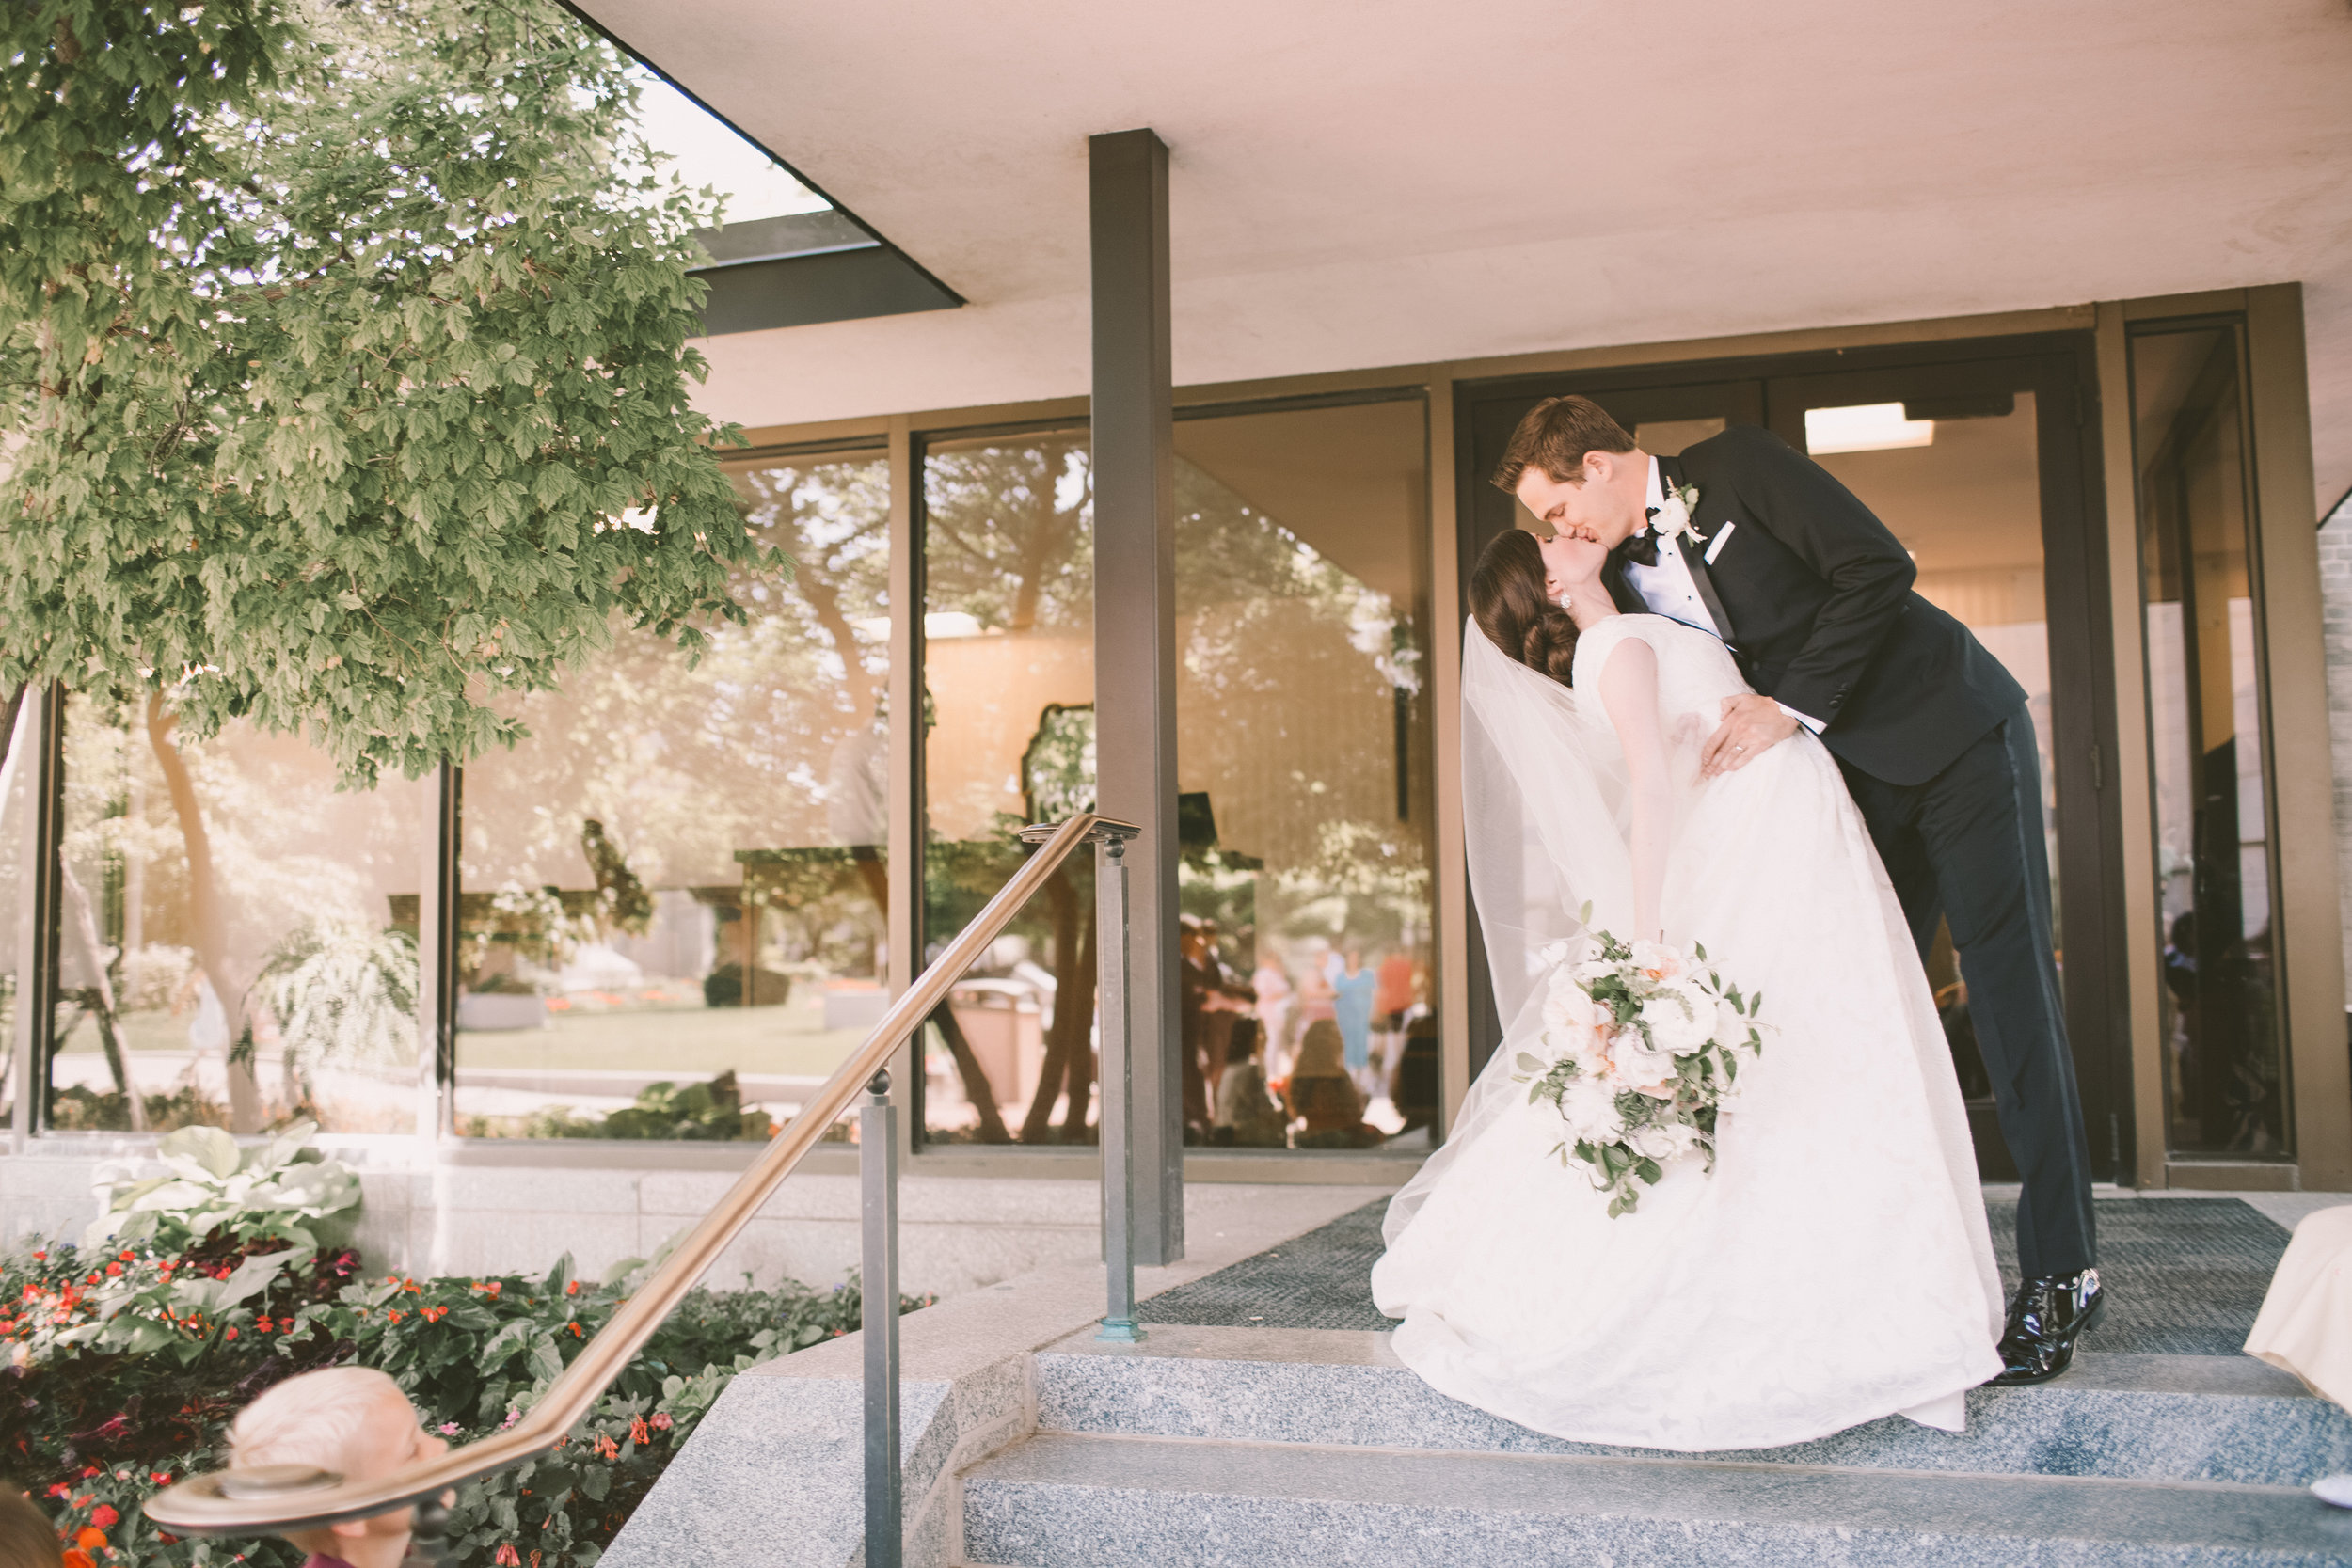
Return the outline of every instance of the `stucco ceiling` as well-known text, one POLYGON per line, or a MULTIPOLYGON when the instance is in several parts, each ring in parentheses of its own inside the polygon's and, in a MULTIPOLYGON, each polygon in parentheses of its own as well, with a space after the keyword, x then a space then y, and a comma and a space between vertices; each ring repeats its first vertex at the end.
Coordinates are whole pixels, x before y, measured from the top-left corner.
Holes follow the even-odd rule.
POLYGON ((2323 500, 2352 481, 2352 6, 2335 0, 1994 0, 1960 7, 1913 0, 1651 1, 1333 0, 824 5, 798 0, 580 0, 599 23, 826 189, 973 303, 961 309, 712 339, 711 408, 759 424, 1071 394, 1087 384, 1086 135, 1149 124, 1170 144, 1176 374, 1191 383, 1583 346, 1952 314, 2296 279, 2308 285, 2323 500))

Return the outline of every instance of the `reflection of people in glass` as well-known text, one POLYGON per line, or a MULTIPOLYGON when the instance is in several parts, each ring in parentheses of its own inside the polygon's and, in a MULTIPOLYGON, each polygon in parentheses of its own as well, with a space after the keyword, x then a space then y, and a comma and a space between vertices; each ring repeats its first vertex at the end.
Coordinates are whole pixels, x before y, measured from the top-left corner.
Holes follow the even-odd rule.
POLYGON ((1254 992, 1230 977, 1215 947, 1215 926, 1196 915, 1181 916, 1180 1028, 1186 1141, 1206 1141, 1211 1131, 1210 1096, 1216 1077, 1222 1073, 1235 1014, 1255 1002, 1254 992))
POLYGON ((1337 1022, 1327 1019, 1310 1024, 1302 1038, 1298 1062, 1288 1085, 1289 1106, 1294 1117, 1306 1122, 1295 1138, 1296 1148, 1362 1148, 1380 1142, 1380 1132, 1363 1122, 1364 1101, 1343 1061, 1342 1037, 1337 1022))
MULTIPOLYGON (((2163 980, 2175 1007, 2171 1044, 2178 1098, 2185 1101, 2193 1099, 2192 1085, 2197 1082, 2196 1057, 2198 1035, 2199 974, 2195 911, 2191 909, 2173 919, 2161 958, 2163 980)), ((2174 1112, 2176 1117, 2187 1117, 2189 1106, 2182 1103, 2174 1112)))
POLYGON ((1264 1060, 1269 1077, 1285 1077, 1289 1055, 1289 1026, 1295 1001, 1294 987, 1279 959, 1269 947, 1263 950, 1252 980, 1259 1022, 1263 1024, 1264 1060))
POLYGON ((1375 974, 1363 967, 1360 950, 1350 947, 1343 957, 1335 954, 1326 963, 1326 977, 1333 991, 1333 1015, 1343 1042, 1345 1063, 1351 1074, 1367 1094, 1374 1091, 1375 1076, 1371 1070, 1370 1036, 1377 980, 1375 974))
POLYGON ((1255 1020, 1238 1022, 1232 1033, 1228 1057, 1216 1095, 1216 1113, 1212 1141, 1219 1146, 1281 1148, 1286 1144, 1286 1117, 1270 1096, 1265 1070, 1259 1052, 1265 1037, 1255 1020))
POLYGON ((1394 1072, 1408 1018, 1416 1000, 1416 968, 1411 955, 1402 947, 1391 949, 1376 968, 1377 981, 1374 1000, 1375 1024, 1378 1037, 1380 1074, 1385 1078, 1394 1072))

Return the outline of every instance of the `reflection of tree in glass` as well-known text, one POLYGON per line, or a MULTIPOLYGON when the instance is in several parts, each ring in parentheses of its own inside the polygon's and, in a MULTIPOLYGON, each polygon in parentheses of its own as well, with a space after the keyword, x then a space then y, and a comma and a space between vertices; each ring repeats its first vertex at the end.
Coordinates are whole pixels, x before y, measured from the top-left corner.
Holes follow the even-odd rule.
POLYGON ((468 883, 583 886, 592 870, 579 849, 584 821, 595 818, 647 888, 738 884, 742 873, 734 851, 822 846, 831 841, 826 812, 832 752, 847 737, 867 732, 883 688, 887 642, 852 624, 887 613, 887 475, 883 464, 860 462, 766 467, 735 475, 750 521, 794 559, 789 575, 739 575, 735 591, 754 614, 747 626, 711 627, 709 650, 693 665, 660 641, 620 631, 609 652, 570 671, 560 692, 529 697, 521 707, 537 738, 469 769, 466 811, 468 883))
POLYGON ((258 999, 278 1021, 286 1077, 302 1103, 316 1101, 314 1075, 318 1065, 394 1064, 412 1058, 416 1044, 415 1017, 420 973, 417 946, 410 932, 313 919, 291 932, 271 951, 253 988, 258 999))
MULTIPOLYGON (((382 887, 413 879, 417 846, 416 795, 399 785, 373 792, 337 792, 329 761, 294 737, 264 736, 241 723, 204 742, 183 742, 164 700, 151 693, 134 699, 76 694, 67 707, 63 861, 91 907, 91 941, 75 919, 66 932, 66 981, 76 1006, 56 1021, 63 1049, 88 1018, 103 1040, 108 1011, 145 1046, 213 1051, 235 1042, 247 1054, 254 1036, 278 1022, 260 997, 247 995, 273 947, 316 920, 372 933, 392 918, 382 887), (216 1039, 206 1038, 206 987, 217 1001, 216 1039)), ((230 1072, 231 1123, 241 1132, 259 1129, 265 1114, 254 1081, 240 1060, 230 1072)))
POLYGON ((1180 767, 1187 787, 1208 786, 1225 844, 1265 861, 1275 892, 1267 916, 1327 933, 1343 925, 1363 937, 1385 940, 1427 918, 1425 825, 1397 816, 1398 739, 1399 691, 1409 701, 1419 687, 1420 638, 1408 613, 1204 471, 1180 460, 1177 466, 1180 767))
POLYGON ((1092 625, 1091 472, 1083 437, 1043 436, 930 451, 925 460, 925 566, 928 610, 967 612, 985 626, 1014 632, 1083 629, 1092 625))

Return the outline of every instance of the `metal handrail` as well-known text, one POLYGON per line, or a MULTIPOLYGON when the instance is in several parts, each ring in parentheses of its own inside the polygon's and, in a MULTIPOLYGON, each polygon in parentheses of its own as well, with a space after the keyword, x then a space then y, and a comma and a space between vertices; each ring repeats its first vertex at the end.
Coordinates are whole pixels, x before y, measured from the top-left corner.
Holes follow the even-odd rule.
POLYGON ((354 1481, 300 1467, 272 1466, 194 1475, 148 1499, 143 1510, 157 1524, 183 1535, 280 1533, 374 1515, 437 1497, 450 1488, 550 1451, 586 1414, 669 1314, 898 1048, 934 1011, 1003 929, 1079 845, 1089 842, 1121 845, 1140 832, 1134 825, 1085 812, 1049 829, 1041 847, 887 1010, 866 1039, 834 1072, 635 1293, 628 1298, 514 1427, 373 1481, 354 1481))

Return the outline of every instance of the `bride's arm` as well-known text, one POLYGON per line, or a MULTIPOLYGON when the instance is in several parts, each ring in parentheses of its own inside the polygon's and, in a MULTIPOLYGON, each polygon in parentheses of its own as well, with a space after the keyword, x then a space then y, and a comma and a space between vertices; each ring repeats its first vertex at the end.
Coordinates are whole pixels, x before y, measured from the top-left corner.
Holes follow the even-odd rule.
POLYGON ((1672 825, 1673 801, 1660 717, 1656 655, 1647 641, 1628 635, 1609 653, 1599 677, 1599 694, 1621 743, 1627 764, 1631 823, 1629 851, 1634 881, 1635 940, 1663 940, 1660 911, 1672 825))

